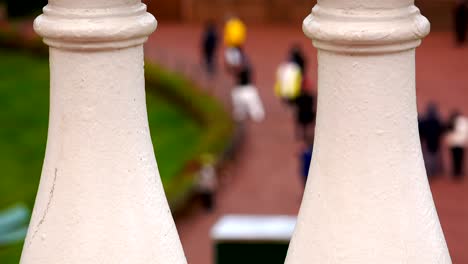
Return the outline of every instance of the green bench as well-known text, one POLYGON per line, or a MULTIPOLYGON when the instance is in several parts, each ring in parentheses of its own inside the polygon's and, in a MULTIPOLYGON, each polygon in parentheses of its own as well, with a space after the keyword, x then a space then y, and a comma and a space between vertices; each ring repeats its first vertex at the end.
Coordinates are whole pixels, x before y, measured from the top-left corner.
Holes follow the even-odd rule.
POLYGON ((296 222, 296 217, 286 216, 255 216, 229 215, 221 218, 211 230, 211 237, 214 243, 215 260, 214 264, 256 264, 260 263, 277 264, 284 264, 289 244, 296 222))

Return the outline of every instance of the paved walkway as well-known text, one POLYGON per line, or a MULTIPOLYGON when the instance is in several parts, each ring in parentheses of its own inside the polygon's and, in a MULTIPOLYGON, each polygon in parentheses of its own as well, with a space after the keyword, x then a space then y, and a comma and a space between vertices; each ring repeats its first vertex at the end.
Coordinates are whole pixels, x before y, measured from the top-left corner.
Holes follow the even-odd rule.
MULTIPOLYGON (((249 37, 246 51, 251 57, 255 68, 256 82, 263 100, 266 106, 267 118, 263 123, 250 125, 246 144, 235 163, 230 166, 218 196, 218 204, 215 213, 207 214, 196 207, 176 221, 189 264, 212 264, 212 247, 208 231, 220 216, 233 213, 250 214, 297 214, 301 202, 302 188, 298 174, 297 156, 300 145, 294 140, 292 114, 273 96, 272 89, 276 67, 285 57, 290 44, 296 42, 301 43, 308 55, 311 80, 316 81, 316 52, 301 31, 301 25, 294 27, 257 27, 249 29, 249 37)), ((418 51, 417 61, 418 101, 421 111, 429 100, 434 100, 439 103, 444 114, 455 106, 468 114, 468 47, 460 49, 453 46, 451 35, 447 33, 433 33, 418 51)), ((457 185, 445 177, 432 184, 433 193, 454 263, 468 263, 468 252, 465 248, 468 244, 468 181, 457 185)), ((157 59, 156 52, 162 50, 169 56, 174 55, 187 61, 198 62, 198 46, 201 30, 196 26, 169 25, 161 23, 157 31, 149 40, 146 53, 149 58, 157 59)))

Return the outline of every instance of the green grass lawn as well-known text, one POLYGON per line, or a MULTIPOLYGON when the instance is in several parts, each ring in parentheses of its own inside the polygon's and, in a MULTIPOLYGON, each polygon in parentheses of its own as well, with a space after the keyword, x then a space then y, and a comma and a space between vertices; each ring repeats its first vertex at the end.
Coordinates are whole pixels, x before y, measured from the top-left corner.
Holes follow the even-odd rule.
MULTIPOLYGON (((26 54, 0 50, 0 172, 0 210, 17 203, 23 203, 32 209, 40 176, 46 141, 48 123, 49 83, 48 60, 44 58, 36 57, 26 54)), ((169 103, 155 93, 147 95, 148 112, 151 131, 160 173, 164 183, 168 183, 179 171, 187 161, 193 157, 202 133, 202 127, 181 109, 169 103)), ((18 263, 22 245, 21 244, 6 248, 0 248, 0 264, 18 263)))

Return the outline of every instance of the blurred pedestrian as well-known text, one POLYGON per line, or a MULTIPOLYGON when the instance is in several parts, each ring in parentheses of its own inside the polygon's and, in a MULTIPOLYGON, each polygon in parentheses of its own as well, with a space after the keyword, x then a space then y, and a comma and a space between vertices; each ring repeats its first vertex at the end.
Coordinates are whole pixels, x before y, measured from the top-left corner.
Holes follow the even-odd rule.
POLYGON ((224 29, 224 37, 225 51, 224 55, 225 59, 225 65, 228 72, 232 74, 240 67, 243 60, 243 47, 246 40, 246 26, 238 17, 232 16, 227 19, 224 29))
POLYGON ((454 30, 456 38, 456 44, 461 45, 466 41, 468 25, 468 1, 466 0, 455 0, 454 17, 454 30))
POLYGON ((203 206, 205 210, 210 212, 214 209, 215 203, 215 198, 217 186, 217 179, 216 170, 214 166, 214 157, 210 154, 204 154, 201 158, 201 168, 199 172, 198 179, 198 189, 202 202, 203 206))
POLYGON ((242 47, 246 41, 247 29, 245 25, 238 17, 232 16, 227 19, 224 29, 224 41, 227 48, 236 47, 242 47))
POLYGON ((462 115, 458 111, 454 111, 451 116, 449 121, 447 139, 447 143, 450 149, 452 161, 452 171, 454 178, 459 180, 463 178, 464 172, 464 164, 465 148, 468 141, 468 119, 462 115))
POLYGON ((302 88, 303 76, 303 72, 301 67, 296 61, 297 58, 293 58, 291 54, 285 63, 281 63, 277 70, 276 76, 276 80, 274 89, 275 93, 280 99, 289 104, 292 104, 294 101, 300 94, 302 88))
POLYGON ((300 155, 300 173, 301 179, 305 187, 307 181, 310 168, 311 161, 313 149, 313 145, 312 140, 308 142, 304 143, 304 145, 300 155))
POLYGON ((439 112, 435 103, 430 103, 427 108, 427 110, 420 120, 420 134, 423 147, 423 151, 426 168, 427 173, 429 177, 434 176, 441 173, 443 169, 443 165, 441 151, 441 142, 444 131, 444 125, 440 117, 439 112))
POLYGON ((218 34, 215 23, 210 21, 206 25, 202 38, 202 53, 203 61, 206 71, 212 76, 216 71, 216 56, 218 45, 218 34))
POLYGON ((278 67, 275 85, 275 94, 284 101, 295 108, 296 120, 296 134, 298 138, 302 139, 306 142, 308 137, 310 137, 312 126, 315 120, 315 99, 313 95, 311 84, 306 73, 306 59, 299 45, 295 44, 292 47, 289 53, 287 61, 283 63, 278 67))
POLYGON ((244 62, 242 61, 246 58, 244 58, 245 55, 243 50, 242 47, 230 47, 225 50, 225 66, 228 73, 234 75, 240 68, 244 62))
POLYGON ((307 59, 300 45, 298 44, 294 44, 291 49, 290 52, 289 57, 290 55, 290 61, 295 63, 299 67, 302 81, 301 82, 301 90, 306 92, 310 94, 313 94, 313 85, 307 73, 307 59))
POLYGON ((302 88, 300 95, 295 99, 294 104, 296 108, 296 134, 299 139, 306 141, 312 135, 313 131, 313 126, 315 122, 315 98, 312 93, 302 88))
POLYGON ((239 122, 245 121, 249 117, 254 121, 259 122, 263 120, 265 116, 265 113, 262 102, 258 94, 257 89, 253 83, 252 72, 252 66, 242 49, 238 49, 238 63, 232 67, 232 73, 235 79, 236 84, 231 93, 235 120, 239 122))
POLYGON ((306 73, 306 58, 303 51, 302 50, 301 46, 298 44, 294 44, 291 49, 290 52, 290 60, 298 65, 300 69, 302 74, 305 75, 306 73))

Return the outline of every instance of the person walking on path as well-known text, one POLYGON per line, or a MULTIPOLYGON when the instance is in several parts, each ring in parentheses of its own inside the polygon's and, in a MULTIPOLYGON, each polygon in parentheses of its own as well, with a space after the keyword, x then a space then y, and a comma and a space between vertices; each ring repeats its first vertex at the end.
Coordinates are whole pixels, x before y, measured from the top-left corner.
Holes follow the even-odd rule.
POLYGON ((293 101, 293 105, 295 106, 296 114, 296 134, 298 138, 303 139, 307 143, 309 138, 311 138, 312 131, 315 120, 315 99, 314 95, 312 91, 312 85, 307 75, 307 61, 304 53, 301 48, 299 44, 294 44, 290 51, 290 61, 294 63, 299 67, 301 76, 300 89, 299 93, 293 101))
POLYGON ((454 15, 454 30, 456 38, 456 42, 459 46, 465 43, 467 37, 468 23, 468 1, 466 0, 456 0, 455 2, 454 15))
POLYGON ((458 111, 454 111, 450 119, 448 127, 447 142, 450 149, 452 161, 452 169, 453 177, 458 180, 462 180, 464 173, 464 164, 465 148, 468 141, 468 119, 462 115, 458 111))
POLYGON ((197 184, 199 193, 201 198, 202 204, 206 211, 209 212, 213 211, 215 206, 215 197, 218 184, 216 170, 214 166, 214 157, 210 154, 203 154, 201 158, 201 167, 198 176, 198 180, 197 184))
POLYGON ((225 53, 225 64, 227 72, 233 76, 235 83, 235 87, 231 90, 231 95, 234 119, 238 122, 244 122, 248 117, 254 121, 259 122, 263 120, 265 116, 263 105, 253 81, 252 74, 252 66, 243 48, 243 46, 246 40, 246 26, 238 17, 230 17, 226 23, 224 30, 224 40, 226 48, 225 53))
POLYGON ((275 95, 283 101, 288 104, 293 104, 295 99, 300 95, 303 83, 304 59, 294 48, 290 53, 286 62, 280 64, 277 70, 276 75, 276 80, 274 88, 275 95))
POLYGON ((424 116, 420 120, 420 135, 423 147, 423 151, 427 174, 430 177, 440 174, 443 170, 443 166, 442 157, 440 149, 442 137, 444 132, 444 126, 439 114, 436 104, 430 103, 424 116))
POLYGON ((243 52, 243 47, 245 43, 246 39, 246 27, 244 23, 240 19, 236 17, 232 17, 227 20, 224 29, 224 43, 225 47, 224 56, 225 65, 228 73, 233 74, 239 69, 243 62, 245 55, 243 52))
POLYGON ((290 60, 298 65, 300 69, 302 74, 305 76, 306 74, 306 67, 307 65, 306 58, 303 51, 302 50, 301 46, 298 44, 294 44, 291 49, 290 52, 290 60))
POLYGON ((294 104, 296 108, 296 134, 298 138, 307 141, 308 138, 312 136, 313 130, 313 125, 315 122, 315 98, 311 92, 303 88, 300 95, 295 99, 294 104))
POLYGON ((305 143, 299 157, 300 165, 300 174, 302 182, 305 188, 309 174, 311 161, 313 149, 313 144, 312 140, 308 140, 310 141, 305 143))
POLYGON ((233 105, 234 113, 234 118, 239 122, 245 121, 249 116, 251 120, 257 122, 262 121, 265 117, 265 113, 264 109, 263 104, 258 93, 257 89, 253 83, 252 72, 252 67, 245 55, 241 51, 241 63, 234 73, 236 81, 236 85, 231 93, 233 105))
POLYGON ((306 60, 299 45, 293 45, 289 53, 288 61, 280 65, 277 70, 275 86, 274 88, 276 96, 293 107, 294 107, 296 118, 296 134, 298 138, 303 139, 305 143, 310 136, 311 125, 315 122, 315 99, 312 92, 312 88, 306 73, 306 60))
POLYGON ((208 74, 213 75, 216 71, 216 56, 218 45, 219 40, 218 39, 218 33, 216 29, 216 25, 212 22, 208 22, 205 28, 202 38, 202 52, 203 62, 206 70, 208 74))
POLYGON ((227 19, 224 29, 224 41, 225 45, 227 48, 236 47, 242 47, 244 44, 246 40, 247 34, 247 30, 246 26, 238 17, 232 16, 231 17, 227 19))

